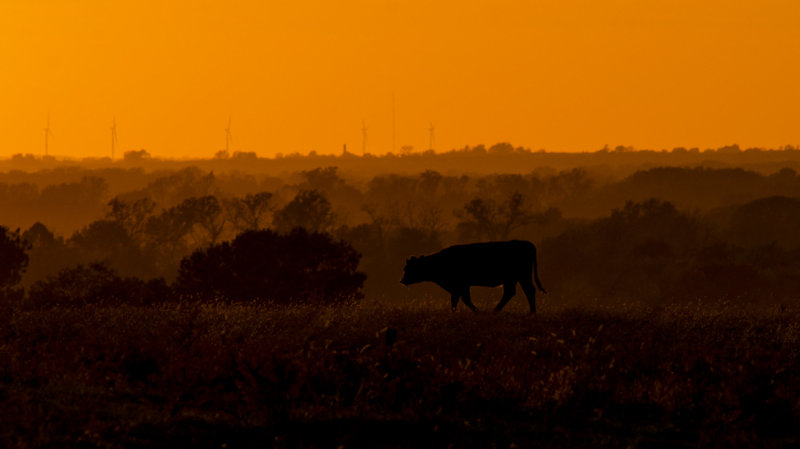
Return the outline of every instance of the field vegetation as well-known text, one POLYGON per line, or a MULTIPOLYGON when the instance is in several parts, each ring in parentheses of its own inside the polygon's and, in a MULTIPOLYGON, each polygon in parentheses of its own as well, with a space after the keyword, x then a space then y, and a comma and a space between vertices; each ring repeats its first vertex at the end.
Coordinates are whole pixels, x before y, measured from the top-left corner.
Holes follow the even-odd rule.
POLYGON ((2 319, 0 437, 10 447, 399 447, 710 447, 733 446, 787 447, 800 441, 800 311, 793 309, 746 310, 723 303, 646 308, 621 304, 566 307, 546 300, 535 317, 525 313, 523 301, 514 302, 501 314, 448 311, 441 300, 422 297, 395 307, 364 300, 360 305, 277 307, 263 304, 185 303, 155 306, 75 307, 13 312, 2 319))
POLYGON ((625 148, 582 155, 539 153, 502 144, 435 155, 259 158, 242 154, 194 162, 157 161, 138 151, 121 161, 85 161, 78 166, 41 167, 56 161, 22 157, 0 163, 32 169, 0 172, 0 443, 6 448, 341 447, 447 448, 586 447, 795 447, 800 444, 800 179, 800 153, 794 147, 772 152, 727 147, 713 151, 632 152, 625 148), (451 311, 447 294, 435 285, 402 286, 399 282, 408 256, 432 253, 452 244, 505 239, 527 239, 538 246, 539 278, 549 294, 538 296, 537 314, 531 316, 520 292, 500 314, 489 313, 502 296, 498 289, 473 288, 472 297, 481 312, 451 311), (457 172, 469 163, 482 170, 457 172), (411 172, 383 172, 389 166, 411 172))

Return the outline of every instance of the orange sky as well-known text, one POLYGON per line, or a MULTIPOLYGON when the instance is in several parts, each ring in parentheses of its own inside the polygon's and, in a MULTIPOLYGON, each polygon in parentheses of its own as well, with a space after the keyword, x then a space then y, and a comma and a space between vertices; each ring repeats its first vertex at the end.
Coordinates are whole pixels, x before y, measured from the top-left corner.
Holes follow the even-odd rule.
POLYGON ((679 146, 707 148, 730 144, 769 147, 800 143, 800 0, 494 0, 490 1, 382 0, 1 0, 0 5, 0 158, 16 153, 43 153, 45 120, 50 113, 50 154, 73 156, 107 156, 110 152, 110 125, 116 116, 119 152, 142 148, 164 157, 210 156, 224 147, 228 117, 232 117, 233 151, 256 151, 260 156, 297 152, 339 153, 344 142, 353 153, 362 152, 362 119, 368 128, 367 151, 380 154, 392 150, 392 94, 396 99, 396 147, 428 148, 430 122, 435 123, 435 149, 441 150, 506 141, 529 148, 568 151, 595 150, 606 144, 659 149, 679 146))

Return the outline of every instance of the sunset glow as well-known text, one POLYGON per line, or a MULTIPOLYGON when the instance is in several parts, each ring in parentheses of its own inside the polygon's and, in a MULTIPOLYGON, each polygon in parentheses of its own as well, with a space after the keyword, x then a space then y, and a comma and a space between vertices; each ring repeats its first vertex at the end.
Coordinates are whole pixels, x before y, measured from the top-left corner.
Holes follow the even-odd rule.
POLYGON ((506 141, 518 146, 555 151, 594 151, 608 144, 640 148, 713 147, 731 144, 772 148, 800 142, 800 3, 795 0, 605 0, 467 1, 377 0, 303 1, 5 0, 0 5, 0 155, 44 152, 44 129, 50 115, 49 154, 77 157, 110 155, 111 125, 116 118, 119 152, 142 149, 163 157, 209 157, 225 147, 225 128, 231 118, 231 151, 253 151, 264 157, 297 152, 340 153, 344 144, 355 154, 362 153, 362 127, 367 127, 366 150, 377 155, 412 145, 415 152, 429 149, 432 124, 436 151, 506 141))

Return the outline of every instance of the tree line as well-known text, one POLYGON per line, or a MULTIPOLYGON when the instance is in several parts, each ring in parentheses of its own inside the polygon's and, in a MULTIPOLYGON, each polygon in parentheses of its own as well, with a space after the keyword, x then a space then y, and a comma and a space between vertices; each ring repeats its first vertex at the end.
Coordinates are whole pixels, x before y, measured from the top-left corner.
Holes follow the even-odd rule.
MULTIPOLYGON (((428 169, 416 175, 381 175, 362 182, 344 176, 333 166, 292 174, 282 181, 250 182, 236 194, 235 177, 221 182, 217 175, 189 169, 156 177, 143 188, 118 194, 102 205, 102 216, 86 224, 66 238, 41 221, 16 232, 3 228, 9 244, 23 249, 27 263, 6 281, 5 290, 21 284, 34 302, 45 303, 61 286, 102 285, 101 279, 130 279, 116 283, 117 293, 95 294, 99 297, 120 297, 124 291, 144 302, 179 296, 208 300, 212 297, 257 298, 259 290, 283 301, 305 297, 321 298, 335 287, 291 294, 307 282, 289 273, 304 273, 339 264, 345 290, 329 295, 332 302, 363 297, 394 299, 421 293, 398 285, 399 276, 407 256, 430 253, 454 243, 519 238, 534 241, 540 248, 540 274, 553 300, 574 301, 642 300, 660 302, 709 299, 787 302, 800 277, 800 239, 795 231, 800 218, 800 177, 788 167, 767 175, 740 169, 656 168, 640 171, 621 180, 606 182, 579 169, 550 174, 445 175, 428 169), (269 263, 293 257, 298 263, 290 270, 269 263), (285 285, 255 279, 276 272, 285 285), (251 286, 227 290, 237 276, 251 286), (289 247, 317 248, 293 254, 289 247), (314 254, 329 254, 328 259, 314 259, 314 254), (261 250, 241 255, 251 247, 261 250)), ((319 278, 336 278, 334 269, 319 278)), ((88 180, 83 186, 99 184, 88 180)))

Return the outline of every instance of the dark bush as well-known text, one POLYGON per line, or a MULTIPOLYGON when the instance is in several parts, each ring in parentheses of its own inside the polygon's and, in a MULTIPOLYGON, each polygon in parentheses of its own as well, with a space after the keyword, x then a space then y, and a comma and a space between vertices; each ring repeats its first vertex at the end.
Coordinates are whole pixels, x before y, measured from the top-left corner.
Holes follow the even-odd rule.
POLYGON ((800 248, 800 235, 797 231, 800 223, 800 199, 780 196, 765 197, 743 205, 735 209, 731 217, 730 224, 732 241, 747 248, 752 248, 774 244, 786 249, 795 249, 800 248))
POLYGON ((0 314, 11 316, 6 313, 11 304, 20 300, 23 294, 23 288, 15 288, 21 280, 29 261, 27 252, 30 248, 29 244, 21 238, 19 230, 12 232, 5 227, 0 225, 0 309, 0 314))
POLYGON ((26 252, 28 245, 21 238, 19 230, 12 232, 5 227, 0 225, 0 291, 7 288, 12 287, 19 283, 23 273, 28 264, 28 256, 26 252))
POLYGON ((181 262, 176 290, 182 294, 205 300, 222 299, 240 301, 263 299, 280 303, 316 301, 330 303, 362 299, 360 291, 366 276, 356 270, 361 256, 348 242, 334 240, 330 235, 323 233, 311 233, 301 228, 296 228, 287 234, 280 234, 270 230, 248 231, 239 235, 231 242, 226 242, 195 252, 181 262))
POLYGON ((136 278, 120 278, 115 271, 103 263, 96 263, 88 266, 82 265, 62 270, 56 274, 35 283, 30 287, 28 298, 28 306, 35 308, 48 307, 60 305, 79 306, 93 304, 108 306, 124 304, 137 305, 147 305, 159 303, 166 301, 173 297, 171 290, 162 278, 146 281, 136 278))
POLYGON ((627 202, 623 209, 615 209, 609 217, 583 223, 577 223, 570 229, 553 238, 542 240, 540 274, 547 279, 552 291, 574 298, 609 300, 613 298, 623 298, 627 300, 660 301, 672 294, 676 278, 684 272, 703 237, 703 228, 690 215, 680 212, 671 203, 655 199, 651 199, 641 203, 627 202))

